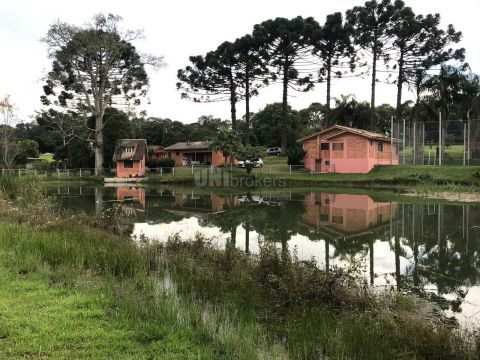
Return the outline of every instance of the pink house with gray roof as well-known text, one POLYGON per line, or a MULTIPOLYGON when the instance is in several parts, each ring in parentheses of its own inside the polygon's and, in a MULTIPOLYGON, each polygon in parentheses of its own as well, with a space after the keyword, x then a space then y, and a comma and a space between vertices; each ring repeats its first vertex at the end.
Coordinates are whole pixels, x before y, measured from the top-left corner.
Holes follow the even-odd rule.
POLYGON ((399 155, 395 145, 398 141, 382 134, 344 126, 336 125, 325 130, 300 139, 306 154, 304 158, 304 167, 310 171, 319 172, 352 173, 367 173, 376 165, 399 165, 399 155))

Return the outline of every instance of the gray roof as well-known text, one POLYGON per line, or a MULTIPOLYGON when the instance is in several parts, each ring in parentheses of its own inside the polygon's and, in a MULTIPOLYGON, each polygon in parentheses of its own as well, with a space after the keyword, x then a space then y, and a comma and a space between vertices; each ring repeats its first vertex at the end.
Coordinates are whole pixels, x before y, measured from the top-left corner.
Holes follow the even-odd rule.
POLYGON ((146 157, 147 151, 147 144, 145 139, 118 139, 116 145, 113 158, 113 161, 126 160, 133 160, 137 161, 142 160, 145 155, 146 157), (134 152, 130 154, 125 154, 123 149, 126 147, 134 147, 134 152))
POLYGON ((193 142, 179 142, 170 146, 166 147, 165 150, 174 150, 178 151, 178 150, 182 151, 195 150, 210 150, 210 145, 208 141, 195 141, 193 142))

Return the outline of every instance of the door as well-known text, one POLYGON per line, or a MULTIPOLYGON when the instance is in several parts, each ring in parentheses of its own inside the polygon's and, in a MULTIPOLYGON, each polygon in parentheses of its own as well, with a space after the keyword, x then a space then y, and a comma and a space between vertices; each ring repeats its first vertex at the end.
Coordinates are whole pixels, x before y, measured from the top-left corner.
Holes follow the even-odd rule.
POLYGON ((315 162, 315 172, 321 172, 322 170, 322 160, 320 159, 316 159, 315 162))

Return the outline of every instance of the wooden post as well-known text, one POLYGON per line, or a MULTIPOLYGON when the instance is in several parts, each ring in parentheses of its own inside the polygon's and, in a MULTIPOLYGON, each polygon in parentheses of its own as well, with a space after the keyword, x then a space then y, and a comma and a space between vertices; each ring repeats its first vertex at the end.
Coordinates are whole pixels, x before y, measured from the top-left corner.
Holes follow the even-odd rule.
POLYGON ((82 178, 82 170, 80 167, 79 172, 79 177, 82 178))
POLYGON ((413 143, 413 163, 415 166, 416 162, 416 122, 414 122, 413 125, 413 138, 414 136, 413 143))
POLYGON ((289 165, 289 172, 291 176, 292 173, 292 165, 289 165))
POLYGON ((405 165, 405 152, 406 140, 406 136, 405 131, 406 133, 406 128, 405 119, 403 119, 403 165, 405 165))
POLYGON ((464 143, 463 160, 463 166, 466 166, 466 162, 467 144, 467 124, 465 121, 464 126, 464 143))
POLYGON ((395 117, 391 116, 391 120, 390 139, 391 149, 390 147, 391 157, 390 155, 391 161, 391 166, 393 163, 393 134, 394 122, 394 118, 395 117))
POLYGON ((442 120, 441 111, 439 111, 439 142, 438 147, 439 151, 438 152, 438 165, 441 166, 442 164, 442 136, 443 138, 442 129, 442 120))

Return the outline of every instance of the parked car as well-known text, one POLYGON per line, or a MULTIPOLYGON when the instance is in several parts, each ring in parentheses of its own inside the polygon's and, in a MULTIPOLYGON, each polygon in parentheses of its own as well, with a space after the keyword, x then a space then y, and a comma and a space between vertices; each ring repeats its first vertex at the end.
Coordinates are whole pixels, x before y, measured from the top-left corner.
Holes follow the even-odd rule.
POLYGON ((258 168, 264 167, 263 166, 264 164, 262 159, 260 158, 254 158, 250 160, 250 163, 253 163, 253 167, 258 168))
POLYGON ((266 152, 268 156, 269 155, 274 155, 278 156, 280 155, 282 151, 280 147, 271 147, 273 148, 268 148, 266 152))
POLYGON ((264 167, 263 166, 263 160, 259 158, 252 158, 254 159, 249 159, 241 161, 238 162, 237 165, 239 168, 245 168, 248 164, 252 164, 254 168, 264 167))

